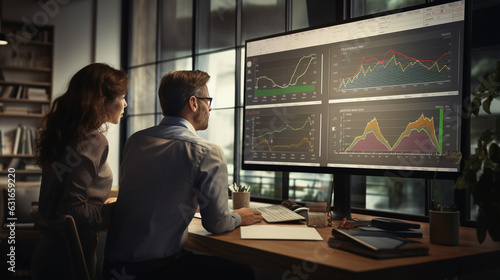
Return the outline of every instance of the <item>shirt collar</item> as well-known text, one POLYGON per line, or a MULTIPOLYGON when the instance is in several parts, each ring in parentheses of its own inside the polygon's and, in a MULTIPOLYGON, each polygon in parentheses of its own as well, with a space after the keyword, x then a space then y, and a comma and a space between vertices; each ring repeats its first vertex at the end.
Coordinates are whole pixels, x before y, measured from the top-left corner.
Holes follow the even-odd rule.
POLYGON ((185 127, 189 130, 196 134, 196 131, 192 124, 190 122, 183 118, 170 116, 165 116, 160 123, 160 125, 168 125, 181 126, 185 127))

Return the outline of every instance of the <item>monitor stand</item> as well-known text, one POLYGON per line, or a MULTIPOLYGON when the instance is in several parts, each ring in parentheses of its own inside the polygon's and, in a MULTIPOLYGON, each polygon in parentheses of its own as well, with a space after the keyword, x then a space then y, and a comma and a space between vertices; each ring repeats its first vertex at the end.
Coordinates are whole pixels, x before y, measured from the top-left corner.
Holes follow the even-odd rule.
POLYGON ((334 220, 341 220, 345 218, 351 219, 351 204, 350 181, 350 175, 342 174, 333 174, 332 188, 331 189, 333 192, 333 214, 332 216, 334 220))

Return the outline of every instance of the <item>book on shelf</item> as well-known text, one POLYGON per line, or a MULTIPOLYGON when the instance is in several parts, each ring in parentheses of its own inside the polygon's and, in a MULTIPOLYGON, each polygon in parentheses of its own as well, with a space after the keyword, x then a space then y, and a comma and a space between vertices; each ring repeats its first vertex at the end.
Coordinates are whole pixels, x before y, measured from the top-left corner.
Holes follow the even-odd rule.
POLYGON ((27 128, 27 132, 26 147, 26 153, 31 155, 32 154, 34 153, 33 146, 34 142, 34 138, 33 131, 29 128, 27 128))
POLYGON ((15 128, 14 130, 6 131, 2 131, 2 154, 7 154, 5 155, 12 154, 13 148, 13 143, 15 138, 16 130, 15 128))
POLYGON ((43 30, 39 30, 31 37, 31 41, 32 40, 36 42, 42 42, 46 43, 50 42, 50 35, 48 30, 45 30, 41 29, 43 30))
POLYGON ((0 130, 0 154, 4 154, 5 152, 5 144, 6 144, 4 140, 4 135, 2 130, 0 130))
POLYGON ((29 130, 24 126, 23 125, 22 130, 20 143, 19 152, 21 154, 28 154, 28 150, 27 152, 28 147, 27 142, 28 144, 28 136, 29 130))
POLYGON ((13 98, 20 99, 22 98, 25 87, 20 85, 18 86, 12 85, 7 85, 2 93, 2 97, 5 98, 13 98))
POLYGON ((33 130, 25 125, 19 124, 20 125, 16 128, 15 133, 13 145, 12 154, 16 155, 17 154, 33 154, 33 150, 34 136, 33 130))
POLYGON ((41 107, 41 113, 44 115, 49 111, 50 107, 48 104, 43 104, 41 107))
POLYGON ((36 171, 41 170, 40 166, 39 166, 36 164, 28 163, 30 164, 26 163, 24 167, 25 170, 34 171, 36 171))
POLYGON ((6 85, 8 86, 5 86, 1 94, 2 99, 3 98, 7 98, 12 97, 12 95, 14 91, 15 87, 11 85, 6 85))
POLYGON ((19 124, 16 130, 14 141, 14 145, 13 147, 12 154, 18 154, 21 141, 22 131, 22 126, 23 125, 19 124))
POLYGON ((4 113, 19 114, 25 114, 29 113, 29 111, 27 107, 22 105, 10 104, 8 105, 4 105, 4 113))
POLYGON ((21 158, 15 157, 16 158, 12 158, 10 162, 8 167, 9 169, 11 168, 18 169, 20 166, 21 162, 21 158))
POLYGON ((38 88, 30 87, 27 90, 27 99, 32 100, 41 100, 45 101, 48 100, 48 97, 46 89, 42 88, 38 88))
POLYGON ((18 86, 16 90, 15 98, 17 99, 21 99, 23 94, 24 87, 22 86, 18 86))

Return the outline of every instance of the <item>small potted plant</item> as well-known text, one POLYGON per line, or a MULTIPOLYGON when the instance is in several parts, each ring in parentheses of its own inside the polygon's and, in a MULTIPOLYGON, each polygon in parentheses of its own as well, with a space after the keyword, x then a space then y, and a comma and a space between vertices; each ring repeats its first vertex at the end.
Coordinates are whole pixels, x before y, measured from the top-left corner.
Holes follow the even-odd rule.
POLYGON ((435 200, 431 200, 430 204, 429 217, 429 226, 430 242, 435 244, 446 245, 450 245, 455 246, 459 244, 459 237, 460 215, 458 208, 454 203, 446 206, 442 205, 435 200))

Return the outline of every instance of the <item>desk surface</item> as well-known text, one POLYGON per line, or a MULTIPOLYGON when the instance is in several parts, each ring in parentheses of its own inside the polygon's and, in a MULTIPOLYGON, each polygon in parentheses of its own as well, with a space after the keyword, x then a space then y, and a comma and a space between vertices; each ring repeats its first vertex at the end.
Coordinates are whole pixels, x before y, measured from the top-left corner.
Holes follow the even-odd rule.
MULTIPOLYGON (((420 223, 424 238, 414 238, 429 246, 429 256, 424 256, 379 260, 369 258, 329 247, 327 242, 331 236, 331 227, 316 228, 324 240, 320 241, 251 240, 240 240, 240 227, 231 232, 216 235, 212 235, 203 229, 200 219, 193 219, 189 227, 189 235, 187 248, 206 253, 249 264, 253 266, 274 271, 282 275, 282 279, 394 279, 394 275, 398 275, 403 279, 441 279, 478 271, 497 267, 500 256, 500 242, 493 242, 489 237, 480 245, 477 240, 475 228, 460 227, 460 246, 443 246, 430 243, 428 223, 420 223)), ((369 220, 375 217, 369 216, 352 214, 353 218, 369 220)))

